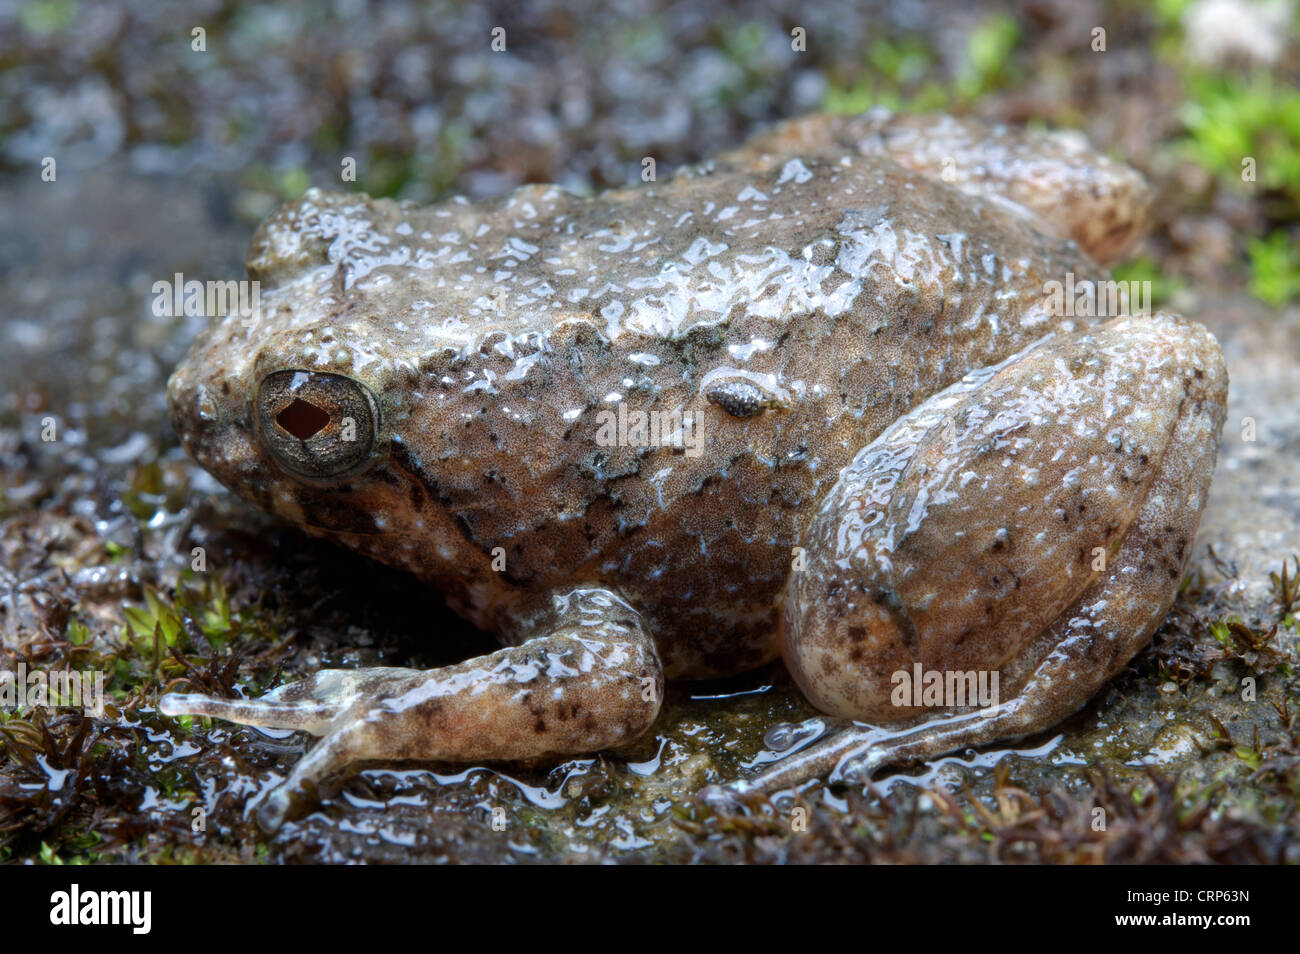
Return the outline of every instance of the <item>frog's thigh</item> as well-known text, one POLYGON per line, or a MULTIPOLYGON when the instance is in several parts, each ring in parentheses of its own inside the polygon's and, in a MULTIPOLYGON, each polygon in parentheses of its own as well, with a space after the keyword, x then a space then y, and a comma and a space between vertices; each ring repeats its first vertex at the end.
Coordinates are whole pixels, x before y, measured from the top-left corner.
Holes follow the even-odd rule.
POLYGON ((1200 325, 1165 316, 1114 321, 1092 332, 1024 352, 995 369, 972 376, 913 411, 864 450, 844 472, 811 524, 805 541, 807 570, 793 574, 787 589, 783 648, 788 666, 811 702, 830 714, 900 729, 885 743, 879 730, 840 737, 775 769, 782 781, 825 768, 832 756, 872 742, 871 764, 923 757, 1043 729, 1076 710, 1142 646, 1170 608, 1191 551, 1215 462, 1228 382, 1218 344, 1200 325), (999 672, 1000 703, 989 708, 953 706, 951 699, 911 707, 898 690, 920 665, 924 674, 999 672))
POLYGON ((1079 132, 1046 131, 987 126, 979 122, 940 115, 899 115, 882 119, 871 114, 843 120, 851 130, 857 127, 861 149, 878 150, 914 171, 973 195, 1009 200, 1030 210, 1060 236, 1073 239, 1092 257, 1104 265, 1118 259, 1147 226, 1151 192, 1141 174, 1093 149, 1079 132))
POLYGON ((455 761, 510 760, 588 753, 633 740, 655 721, 664 681, 657 653, 638 613, 620 598, 603 589, 581 588, 559 595, 533 629, 538 635, 520 644, 452 666, 426 671, 408 669, 326 670, 258 700, 231 702, 198 695, 164 696, 163 712, 211 715, 247 724, 304 729, 324 736, 259 809, 259 821, 272 830, 286 817, 293 799, 326 776, 363 760, 421 759, 455 761))

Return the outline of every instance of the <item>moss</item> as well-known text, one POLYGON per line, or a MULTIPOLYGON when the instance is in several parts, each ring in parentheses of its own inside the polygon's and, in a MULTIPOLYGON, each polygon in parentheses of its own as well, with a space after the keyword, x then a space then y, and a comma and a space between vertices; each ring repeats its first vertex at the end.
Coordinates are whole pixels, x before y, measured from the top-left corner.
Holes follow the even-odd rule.
POLYGON ((1166 307, 1174 296, 1187 286, 1181 278, 1165 275, 1152 257, 1140 257, 1112 268, 1112 276, 1115 280, 1125 282, 1150 282, 1151 294, 1147 300, 1149 305, 1154 308, 1166 307))
POLYGON ((1300 605, 1300 555, 1295 555, 1290 562, 1283 560, 1279 570, 1271 572, 1269 577, 1270 585, 1279 608, 1278 618, 1294 628, 1293 614, 1300 605), (1293 562, 1295 570, 1290 569, 1293 562))
POLYGON ((1287 230, 1278 229, 1264 238, 1251 239, 1246 246, 1250 269, 1249 288, 1251 293, 1266 303, 1278 308, 1300 296, 1300 245, 1287 230))
POLYGON ((1013 52, 1021 37, 1019 22, 1007 14, 997 14, 981 22, 971 33, 968 40, 966 62, 955 80, 955 93, 960 102, 971 103, 1016 80, 1020 74, 1014 63, 1013 52))
POLYGON ((46 37, 67 29, 76 19, 77 7, 75 0, 28 0, 19 8, 19 21, 23 29, 34 35, 46 37))
POLYGON ((1206 786, 1183 776, 1148 769, 1132 782, 1121 782, 1105 771, 1088 771, 1082 791, 1075 793, 1056 786, 1044 791, 1015 780, 1010 766, 1001 764, 985 791, 951 791, 941 786, 846 795, 847 816, 825 808, 813 793, 780 808, 760 797, 751 797, 734 811, 715 812, 702 805, 683 810, 677 822, 692 838, 674 849, 670 860, 731 863, 824 863, 828 862, 929 863, 954 860, 970 863, 1071 864, 1116 863, 1253 863, 1297 859, 1280 826, 1223 810, 1231 804, 1226 785, 1206 786), (807 825, 791 827, 796 809, 807 825))
POLYGON ((853 115, 881 105, 897 111, 924 112, 968 106, 999 89, 1014 83, 1021 74, 1013 54, 1022 34, 1018 21, 1004 13, 986 18, 970 32, 962 64, 955 73, 941 82, 934 79, 939 70, 938 58, 925 38, 909 34, 891 38, 876 38, 867 45, 866 63, 858 75, 846 78, 831 77, 821 108, 826 112, 853 115))
POLYGON ((865 65, 857 75, 845 78, 830 77, 821 108, 828 113, 856 115, 878 105, 897 110, 931 111, 946 108, 951 99, 951 92, 943 85, 929 78, 935 73, 935 55, 925 38, 913 35, 904 35, 894 38, 875 38, 868 45, 865 65))
POLYGON ((1243 192, 1265 191, 1264 200, 1274 207, 1271 212, 1275 219, 1294 220, 1300 212, 1300 91, 1260 69, 1246 76, 1231 71, 1201 72, 1190 69, 1185 76, 1187 99, 1178 113, 1188 135, 1179 143, 1188 159, 1212 171, 1224 186, 1243 192))

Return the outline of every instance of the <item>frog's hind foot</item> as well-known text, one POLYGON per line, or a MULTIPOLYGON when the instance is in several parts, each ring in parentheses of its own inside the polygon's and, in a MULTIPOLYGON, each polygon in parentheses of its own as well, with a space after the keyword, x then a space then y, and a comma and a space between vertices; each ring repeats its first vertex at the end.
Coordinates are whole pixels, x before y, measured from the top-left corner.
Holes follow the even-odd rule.
POLYGON ((838 722, 821 738, 806 748, 768 765, 756 775, 707 789, 700 794, 705 802, 716 807, 734 807, 753 792, 768 795, 797 790, 816 779, 825 779, 828 784, 865 785, 884 766, 904 766, 1013 735, 1024 735, 1017 714, 1022 705, 1013 701, 999 710, 980 710, 932 720, 912 729, 893 729, 859 723, 838 722))
POLYGON ((782 649, 789 669, 809 700, 824 712, 852 722, 734 786, 736 791, 778 791, 831 771, 833 779, 860 780, 882 765, 926 760, 956 750, 1024 737, 1053 725, 1080 708, 1143 647, 1171 607, 1190 555, 1215 464, 1228 380, 1219 346, 1202 326, 1181 319, 1159 316, 1115 320, 1088 334, 1062 337, 959 382, 900 419, 846 467, 805 533, 806 568, 792 573, 785 596, 782 649))
POLYGON ((426 671, 407 669, 325 670, 254 700, 222 700, 199 694, 169 694, 159 703, 162 713, 207 715, 252 725, 305 730, 324 738, 297 763, 285 782, 269 794, 257 810, 258 821, 268 832, 280 827, 298 802, 305 802, 323 779, 365 760, 431 760, 461 762, 528 759, 585 754, 632 741, 654 723, 663 693, 663 676, 657 653, 638 613, 618 596, 599 588, 582 588, 556 595, 528 630, 536 635, 517 645, 457 665, 426 671))

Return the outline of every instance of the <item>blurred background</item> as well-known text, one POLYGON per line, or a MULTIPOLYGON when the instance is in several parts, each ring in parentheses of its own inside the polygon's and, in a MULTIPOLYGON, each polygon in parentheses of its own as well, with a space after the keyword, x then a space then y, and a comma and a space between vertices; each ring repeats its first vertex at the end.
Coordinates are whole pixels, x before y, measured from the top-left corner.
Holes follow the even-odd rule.
POLYGON ((106 670, 116 705, 99 721, 66 710, 0 711, 0 860, 969 860, 1276 860, 1294 851, 1300 739, 1279 706, 1296 705, 1294 577, 1278 570, 1300 543, 1300 355, 1300 48, 1292 0, 936 2, 572 2, 487 3, 0 0, 0 665, 106 670), (182 454, 165 415, 164 382, 205 319, 153 315, 150 286, 179 272, 201 280, 238 278, 252 229, 281 202, 314 185, 427 201, 458 191, 476 199, 544 180, 584 193, 639 181, 642 156, 655 156, 660 179, 782 118, 815 111, 856 113, 877 105, 1083 130, 1097 146, 1143 170, 1158 192, 1155 229, 1118 276, 1152 281, 1157 304, 1207 321, 1228 350, 1234 390, 1228 430, 1253 417, 1259 439, 1228 441, 1186 594, 1170 623, 1110 693, 1065 728, 1017 748, 953 759, 867 796, 831 794, 816 802, 812 835, 795 840, 770 804, 721 819, 689 801, 699 784, 736 774, 763 752, 765 728, 812 715, 777 668, 713 688, 676 690, 658 734, 625 760, 602 757, 524 771, 369 771, 274 840, 256 835, 244 807, 302 753, 301 739, 272 742, 243 730, 162 719, 151 710, 160 688, 181 679, 209 689, 254 691, 320 665, 435 665, 485 648, 410 582, 269 521, 223 491, 182 454), (1206 697, 1229 696, 1242 672, 1255 673, 1275 694, 1247 717, 1206 697), (523 822, 509 839, 484 837, 485 806, 501 803, 523 822), (1089 834, 1086 808, 1114 803, 1118 830, 1089 834), (194 575, 188 552, 205 545, 216 571, 194 575), (357 183, 340 183, 340 162, 356 159, 357 183), (504 29, 505 51, 492 50, 493 29, 504 29), (987 818, 963 797, 997 807, 987 818))

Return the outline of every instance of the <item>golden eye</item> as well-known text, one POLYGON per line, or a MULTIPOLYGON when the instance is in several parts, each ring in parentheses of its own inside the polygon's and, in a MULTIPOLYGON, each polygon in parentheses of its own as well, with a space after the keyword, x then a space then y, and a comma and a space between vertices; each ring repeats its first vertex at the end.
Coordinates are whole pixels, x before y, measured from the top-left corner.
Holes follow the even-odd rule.
POLYGON ((353 379, 337 374, 296 370, 284 370, 268 374, 260 384, 257 397, 257 428, 260 441, 286 470, 303 477, 319 480, 347 476, 357 472, 372 461, 379 425, 377 405, 369 388, 353 379))

